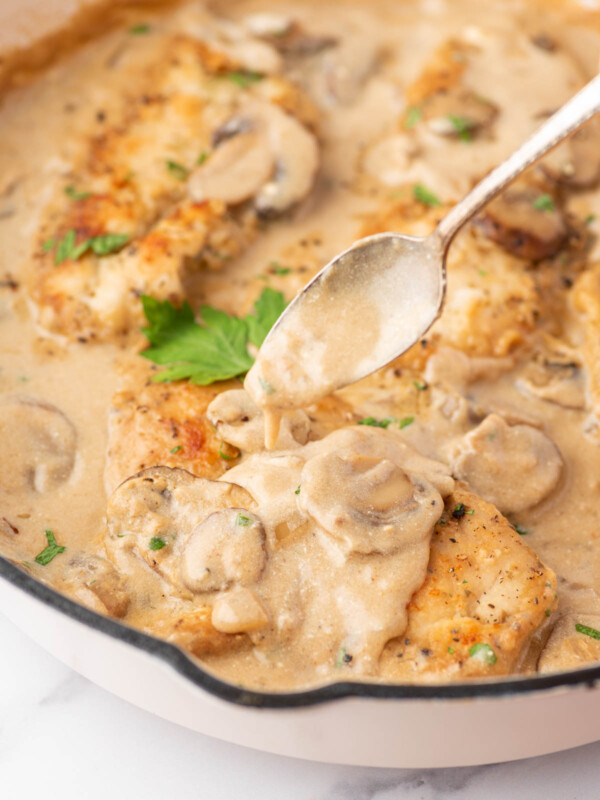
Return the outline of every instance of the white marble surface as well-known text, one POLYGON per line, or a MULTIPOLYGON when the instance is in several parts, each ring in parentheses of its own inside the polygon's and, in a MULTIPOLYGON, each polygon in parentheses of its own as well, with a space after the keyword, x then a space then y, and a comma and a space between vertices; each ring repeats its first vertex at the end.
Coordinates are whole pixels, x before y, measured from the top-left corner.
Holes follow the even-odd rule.
POLYGON ((600 743, 543 758, 486 767, 434 770, 382 770, 324 765, 273 756, 216 741, 161 720, 101 690, 51 657, 0 615, 0 799, 29 800, 36 798, 70 800, 166 800, 361 800, 527 800, 597 800, 600 796, 600 743))

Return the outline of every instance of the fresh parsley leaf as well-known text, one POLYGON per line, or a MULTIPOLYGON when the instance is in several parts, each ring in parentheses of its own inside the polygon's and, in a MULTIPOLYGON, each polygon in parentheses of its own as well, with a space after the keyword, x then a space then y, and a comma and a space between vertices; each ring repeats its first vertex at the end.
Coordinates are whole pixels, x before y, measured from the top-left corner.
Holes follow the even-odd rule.
POLYGON ((289 267, 283 267, 280 263, 276 261, 272 261, 270 265, 270 270, 272 274, 283 276, 288 274, 293 270, 289 267))
POLYGON ((129 28, 128 32, 132 35, 143 35, 149 33, 151 30, 151 26, 146 23, 139 23, 129 28))
POLYGON ((200 153, 197 159, 196 164, 199 166, 206 162, 206 161, 209 157, 209 151, 204 150, 200 153))
POLYGON ((415 418, 414 416, 408 416, 399 420, 398 424, 400 429, 404 429, 410 425, 414 422, 415 418))
POLYGON ((251 518, 239 512, 236 519, 236 526, 247 527, 252 526, 253 523, 251 518))
POLYGON ((182 450, 182 446, 180 445, 174 446, 176 447, 171 448, 169 452, 172 454, 175 454, 182 450))
POLYGON ((67 185, 64 190, 65 193, 69 198, 74 200, 85 199, 91 196, 91 192, 78 192, 73 185, 67 185))
POLYGON ((294 494, 299 495, 301 491, 301 485, 300 485, 294 490, 294 494))
POLYGON ((189 173, 188 168, 178 162, 171 160, 167 160, 166 163, 167 168, 172 175, 178 180, 184 181, 188 177, 189 173))
POLYGON ((285 309, 286 303, 283 294, 269 287, 266 287, 254 304, 255 314, 248 314, 245 319, 248 327, 248 337, 251 343, 257 347, 261 346, 268 333, 285 309))
POLYGON ((469 650, 470 657, 475 658, 490 666, 496 663, 497 657, 494 651, 490 645, 486 643, 476 643, 469 650))
POLYGON ((596 216, 593 214, 589 214, 585 219, 585 224, 588 225, 592 223, 596 220, 596 216))
POLYGON ((49 238, 49 239, 45 241, 42 245, 42 249, 44 252, 48 252, 54 248, 56 243, 54 238, 49 238))
POLYGON ((161 550, 166 546, 166 542, 161 537, 155 536, 149 540, 149 549, 153 551, 161 550))
POLYGON ((461 116, 449 114, 447 118, 458 134, 460 139, 463 141, 469 142, 473 139, 472 131, 473 123, 469 118, 461 116))
MULTIPOLYGON (((78 244, 76 244, 76 233, 74 229, 70 229, 56 245, 55 256, 55 264, 58 265, 67 259, 76 260, 90 249, 97 255, 102 256, 120 249, 130 238, 128 234, 120 234, 110 233, 84 239, 78 244)), ((44 244, 43 249, 47 251, 54 247, 55 241, 52 239, 44 244)))
POLYGON ((235 456, 227 454, 222 447, 226 444, 222 440, 219 446, 219 457, 225 460, 230 461, 234 460, 235 456))
POLYGON ((406 113, 404 124, 405 129, 411 129, 416 126, 422 117, 422 110, 418 107, 415 106, 408 109, 406 113))
POLYGON ((527 535, 531 532, 526 529, 520 526, 515 524, 514 527, 516 532, 521 536, 527 535))
POLYGON ((228 73, 225 77, 232 82, 241 88, 246 88, 249 86, 262 80, 263 76, 259 73, 251 71, 242 70, 240 71, 235 71, 228 73))
POLYGON ((577 632, 598 640, 600 640, 600 631, 594 628, 578 623, 574 626, 577 632))
POLYGON ((423 391, 427 389, 428 388, 428 384, 424 381, 420 381, 414 380, 413 384, 418 391, 423 391))
POLYGON ((419 202, 429 207, 437 207, 441 205, 441 202, 437 196, 422 184, 416 184, 413 189, 413 197, 419 202))
POLYGON ((458 503, 452 511, 452 515, 455 519, 459 519, 463 517, 467 513, 465 505, 462 503, 458 503))
POLYGON ((537 197, 533 203, 533 207, 537 210, 551 212, 555 210, 555 204, 553 198, 549 194, 545 193, 537 197))
POLYGON ((450 646, 448 646, 447 650, 449 654, 453 654, 454 653, 454 649, 450 646))
POLYGON ((35 562, 43 566, 45 566, 51 562, 56 556, 62 553, 66 550, 66 547, 57 545, 54 533, 50 530, 46 530, 45 533, 47 541, 47 545, 39 554, 35 556, 35 562))

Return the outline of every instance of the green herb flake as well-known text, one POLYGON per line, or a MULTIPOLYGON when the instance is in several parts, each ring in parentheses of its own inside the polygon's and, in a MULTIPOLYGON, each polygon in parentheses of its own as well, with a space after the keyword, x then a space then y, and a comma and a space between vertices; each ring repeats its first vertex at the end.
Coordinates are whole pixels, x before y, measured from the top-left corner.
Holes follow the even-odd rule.
POLYGON ((299 495, 301 491, 301 487, 300 485, 295 489, 294 493, 295 495, 299 495))
POLYGON ((49 238, 49 239, 45 241, 42 245, 42 249, 44 252, 48 252, 54 248, 56 243, 54 238, 49 238))
POLYGON ((83 192, 77 191, 73 185, 69 185, 64 188, 65 195, 73 200, 78 200, 85 199, 91 196, 91 192, 83 192))
POLYGON ((189 174, 189 170, 183 165, 173 160, 166 160, 166 166, 169 171, 176 179, 181 181, 186 180, 189 174))
POLYGON ((486 270, 482 269, 478 269, 478 274, 482 277, 487 277, 488 274, 486 270))
POLYGON ((239 512, 236 519, 236 526, 247 527, 252 526, 253 523, 252 519, 246 516, 239 512))
POLYGON ((414 380, 413 384, 418 391, 423 391, 427 389, 428 388, 428 384, 424 381, 418 381, 414 380))
POLYGON ((204 150, 200 153, 197 159, 196 164, 199 166, 205 163, 209 157, 209 151, 204 150))
MULTIPOLYGON (((99 256, 103 256, 120 249, 129 241, 129 234, 124 234, 108 233, 93 237, 87 238, 76 244, 76 231, 73 228, 65 233, 64 237, 56 244, 55 257, 55 265, 59 265, 66 260, 76 260, 89 250, 99 256)), ((54 240, 50 240, 45 244, 44 249, 49 250, 54 246, 54 240)))
POLYGON ((458 134, 460 139, 465 142, 470 142, 473 138, 472 127, 473 129, 473 121, 466 117, 457 115, 450 114, 447 115, 447 119, 454 128, 458 134))
POLYGON ((257 72, 242 70, 240 71, 235 71, 228 73, 225 77, 239 87, 243 89, 247 88, 251 85, 263 80, 263 75, 257 72))
POLYGON ((280 263, 276 261, 272 261, 270 265, 270 269, 272 274, 283 276, 288 275, 293 270, 289 267, 283 267, 280 263))
POLYGON ((50 530, 45 530, 45 534, 47 541, 47 545, 39 554, 35 556, 35 562, 43 566, 45 566, 51 562, 56 556, 62 553, 66 550, 66 547, 57 545, 54 533, 50 530))
POLYGON ((575 628, 577 632, 600 641, 600 631, 594 628, 579 623, 575 624, 575 628))
POLYGON ((470 657, 475 658, 490 666, 496 663, 497 657, 494 651, 490 645, 486 643, 476 643, 469 650, 470 657))
POLYGON ((380 420, 373 417, 367 417, 362 419, 357 422, 358 425, 362 425, 387 429, 394 420, 394 418, 390 417, 380 420))
POLYGON ((261 387, 266 395, 270 395, 275 393, 275 388, 270 382, 260 376, 258 379, 261 387))
POLYGON ((128 33, 131 35, 145 35, 151 31, 151 26, 146 23, 139 23, 129 28, 128 33))
POLYGON ((454 650, 450 645, 447 650, 449 654, 453 654, 454 652, 454 650))
POLYGON ((413 106, 407 110, 405 119, 404 124, 405 129, 411 129, 415 127, 422 118, 422 112, 419 107, 413 106))
POLYGON ((128 234, 122 234, 109 233, 98 236, 89 239, 89 244, 95 255, 102 256, 107 255, 120 249, 129 241, 130 237, 128 234))
POLYGON ((588 225, 592 223, 596 220, 596 215, 592 214, 589 214, 585 219, 585 224, 588 225))
POLYGON ((464 503, 458 503, 453 510, 452 513, 453 518, 458 519, 462 518, 467 512, 466 508, 464 503))
POLYGON ((548 617, 550 617, 551 613, 550 609, 546 609, 545 611, 545 615, 548 617))
POLYGON ((531 532, 526 529, 518 525, 514 525, 514 528, 518 535, 523 536, 527 535, 531 532))
MULTIPOLYGON (((161 301, 143 294, 141 299, 148 326, 142 329, 151 346, 140 355, 166 368, 154 376, 152 381, 163 382, 187 379, 196 384, 205 385, 243 375, 249 370, 254 361, 248 350, 249 342, 259 347, 286 304, 283 294, 266 287, 255 303, 255 313, 242 318, 235 317, 209 306, 202 306, 198 322, 190 305, 185 301, 179 310, 168 301, 161 301)), ((275 389, 269 384, 262 388, 268 393, 272 393, 275 389)))
POLYGON ((158 536, 153 536, 149 541, 149 549, 153 551, 157 551, 163 549, 166 545, 164 539, 158 536))
POLYGON ((409 426, 414 422, 415 418, 414 416, 408 416, 400 419, 398 422, 399 429, 403 429, 409 426))
POLYGON ((335 666, 338 668, 348 665, 352 662, 353 658, 347 651, 345 647, 341 647, 337 655, 335 662, 335 666))
POLYGON ((533 207, 537 210, 542 211, 551 212, 555 210, 555 204, 553 198, 549 194, 545 193, 537 197, 533 203, 533 207))
POLYGON ((230 461, 234 460, 233 456, 227 454, 223 449, 224 442, 221 442, 219 446, 219 457, 225 460, 230 461))
POLYGON ((441 202, 437 196, 423 185, 419 183, 413 187, 413 197, 419 202, 429 207, 437 207, 441 206, 441 202))
POLYGON ((175 454, 182 450, 182 446, 180 445, 178 445, 170 449, 170 453, 173 454, 175 454))

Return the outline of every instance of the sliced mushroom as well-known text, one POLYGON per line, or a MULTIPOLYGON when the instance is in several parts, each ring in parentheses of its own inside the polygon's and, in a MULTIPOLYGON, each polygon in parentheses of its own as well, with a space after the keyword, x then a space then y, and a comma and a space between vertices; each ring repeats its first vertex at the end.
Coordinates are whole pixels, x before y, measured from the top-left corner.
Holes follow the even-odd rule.
POLYGON ((109 562, 98 556, 88 555, 75 558, 70 562, 67 580, 74 582, 74 590, 83 587, 93 593, 104 607, 106 613, 117 618, 125 617, 129 607, 130 599, 125 580, 109 562))
POLYGON ((229 129, 226 135, 213 137, 218 145, 206 162, 193 173, 188 184, 188 189, 193 199, 198 202, 210 199, 219 199, 228 204, 236 204, 246 201, 256 194, 272 175, 275 165, 275 158, 264 131, 253 125, 232 124, 239 122, 239 117, 228 123, 229 129))
POLYGON ((259 579, 266 563, 265 532, 261 520, 255 515, 245 509, 237 508, 230 508, 214 512, 195 528, 184 548, 181 560, 181 572, 184 583, 194 592, 205 592, 222 591, 234 584, 245 585, 253 583, 259 579))
POLYGON ((508 425, 499 415, 490 414, 480 425, 468 434, 455 446, 450 465, 456 477, 465 480, 477 494, 496 505, 503 514, 517 513, 538 505, 557 487, 563 468, 563 461, 557 448, 549 438, 539 430, 527 424, 508 425))
POLYGON ((489 128, 497 116, 499 110, 492 102, 467 89, 458 86, 443 92, 438 92, 429 97, 422 105, 422 117, 431 131, 438 135, 456 138, 468 138, 489 128))
MULTIPOLYGON (((264 449, 264 414, 244 390, 230 390, 219 395, 212 401, 207 410, 207 418, 216 429, 218 436, 228 443, 247 453, 257 452, 264 449)), ((310 420, 303 410, 295 410, 283 419, 275 449, 288 449, 307 442, 310 430, 310 420)))
POLYGON ((289 17, 271 13, 258 13, 245 18, 245 24, 254 35, 265 39, 285 57, 302 57, 314 55, 336 45, 338 40, 334 37, 327 35, 310 34, 300 24, 289 17))
POLYGON ((533 187, 509 189, 487 206, 486 211, 476 221, 487 237, 508 251, 521 258, 536 261, 553 256, 568 242, 569 230, 562 213, 557 209, 549 196, 533 187))
POLYGON ((295 119, 273 104, 255 99, 246 102, 242 111, 218 130, 214 136, 217 146, 210 158, 194 171, 188 185, 191 196, 197 201, 216 198, 232 203, 239 203, 254 196, 254 203, 259 213, 266 215, 281 213, 300 200, 308 193, 314 181, 319 161, 318 145, 314 136, 295 119))
POLYGON ((273 12, 258 12, 244 17, 244 24, 253 35, 260 37, 277 37, 282 36, 289 32, 294 25, 293 19, 289 16, 273 12))
POLYGON ((366 554, 375 552, 388 554, 416 544, 429 536, 443 509, 443 503, 439 492, 429 481, 405 468, 402 456, 412 450, 407 447, 405 451, 398 447, 391 432, 381 430, 365 432, 351 429, 350 436, 338 437, 333 434, 321 442, 321 452, 308 460, 302 471, 298 501, 300 508, 332 536, 344 543, 349 551, 366 554), (346 446, 338 446, 340 437, 346 446))
POLYGON ((541 166, 548 177, 559 183, 576 188, 588 188, 597 184, 600 179, 600 119, 594 117, 576 133, 553 151, 541 162, 541 166))
POLYGON ((0 490, 12 493, 36 492, 43 493, 55 489, 69 479, 74 466, 77 446, 77 435, 74 426, 64 414, 56 407, 28 397, 11 397, 0 400, 0 442, 3 454, 0 463, 0 490))
POLYGON ((551 351, 540 353, 528 363, 516 382, 517 388, 529 395, 565 408, 584 409, 586 405, 586 395, 585 376, 580 362, 578 353, 558 342, 556 347, 551 351))
POLYGON ((248 633, 264 628, 268 624, 269 618, 263 606, 251 590, 239 586, 217 598, 215 602, 212 613, 212 624, 220 632, 229 634, 248 633))
POLYGON ((193 530, 212 513, 229 508, 253 509, 255 500, 245 490, 235 484, 199 478, 184 470, 165 467, 155 467, 143 471, 128 479, 116 489, 109 499, 107 509, 108 532, 109 536, 107 544, 115 551, 129 553, 142 558, 145 562, 185 596, 190 594, 180 577, 180 560, 186 544, 193 530))

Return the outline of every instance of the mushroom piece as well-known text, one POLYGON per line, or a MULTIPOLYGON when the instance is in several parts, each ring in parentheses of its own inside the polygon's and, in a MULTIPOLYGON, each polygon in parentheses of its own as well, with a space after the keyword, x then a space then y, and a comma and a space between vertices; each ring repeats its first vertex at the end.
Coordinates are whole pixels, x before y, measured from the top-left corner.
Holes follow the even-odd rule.
POLYGON ((269 618, 263 606, 251 590, 245 588, 237 587, 217 598, 213 607, 211 621, 216 630, 226 634, 249 633, 263 628, 268 624, 269 618))
POLYGON ((527 424, 508 425, 499 415, 489 414, 480 425, 464 437, 453 449, 450 465, 455 476, 468 482, 474 492, 495 505, 504 514, 517 513, 536 506, 556 488, 562 473, 563 461, 555 444, 541 431, 527 424))
POLYGON ((197 477, 184 470, 165 467, 154 467, 140 472, 123 482, 110 497, 107 506, 108 537, 107 544, 118 563, 128 554, 142 559, 184 596, 190 596, 188 588, 182 583, 180 569, 181 556, 193 530, 210 515, 223 509, 234 508, 252 509, 255 504, 250 494, 237 485, 222 481, 214 481, 197 477))
POLYGON ((489 128, 497 116, 499 110, 492 102, 467 89, 460 87, 454 87, 449 90, 433 94, 421 105, 422 117, 431 131, 438 135, 457 138, 469 138, 489 128))
POLYGON ((256 209, 260 214, 268 215, 281 213, 303 198, 313 186, 319 160, 318 146, 314 136, 302 124, 275 105, 255 99, 246 102, 242 111, 223 125, 212 137, 218 145, 207 161, 195 170, 188 183, 190 193, 195 202, 215 198, 230 203, 239 203, 253 196, 256 209))
POLYGON ((577 188, 588 188, 597 184, 600 179, 600 120, 595 116, 572 136, 543 159, 540 165, 547 176, 558 183, 577 188))
POLYGON ((265 39, 284 56, 291 57, 303 57, 317 54, 337 44, 337 38, 326 35, 312 34, 304 30, 302 26, 291 18, 286 16, 272 13, 258 13, 246 17, 244 21, 245 25, 254 35, 265 39))
MULTIPOLYGON (((219 394, 207 408, 207 418, 215 428, 219 437, 244 452, 253 453, 264 449, 264 414, 244 390, 231 390, 219 394)), ((282 420, 275 449, 288 449, 307 442, 310 430, 310 420, 303 410, 294 410, 282 420)))
POLYGON ((0 485, 3 491, 10 493, 47 492, 55 489, 69 479, 74 466, 77 446, 77 434, 75 428, 68 418, 56 407, 29 397, 8 397, 0 400, 0 439, 3 455, 0 465, 0 485))
POLYGON ((185 545, 181 559, 181 575, 186 586, 195 592, 223 591, 233 584, 246 585, 256 582, 260 577, 266 563, 265 532, 261 520, 255 515, 245 509, 237 508, 230 508, 214 512, 196 527, 185 545))
POLYGON ((242 69, 266 75, 276 74, 281 72, 283 64, 281 56, 270 44, 248 35, 248 30, 243 27, 225 19, 211 19, 210 23, 203 24, 195 33, 208 47, 224 55, 234 65, 239 65, 242 69))
MULTIPOLYGON (((125 616, 129 608, 130 598, 126 588, 126 581, 107 560, 98 556, 89 555, 77 557, 70 562, 67 580, 73 582, 75 591, 82 587, 92 593, 103 606, 107 614, 120 619, 125 616)), ((85 596, 81 598, 85 601, 85 596)))
POLYGON ((553 256, 568 242, 569 230, 562 213, 555 207, 551 198, 534 187, 509 189, 487 206, 484 214, 477 218, 476 222, 486 236, 506 250, 521 258, 536 261, 553 256))
MULTIPOLYGON (((443 509, 442 498, 436 488, 422 476, 409 471, 403 463, 402 448, 396 448, 393 433, 381 430, 374 437, 352 430, 350 437, 346 436, 345 446, 341 445, 334 433, 321 442, 321 452, 308 460, 301 473, 301 491, 298 497, 299 507, 333 537, 341 541, 349 551, 363 554, 374 553, 390 554, 402 548, 413 546, 429 536, 443 509), (389 437, 389 447, 385 446, 385 437, 389 437)), ((412 452, 407 445, 405 452, 412 452)))

